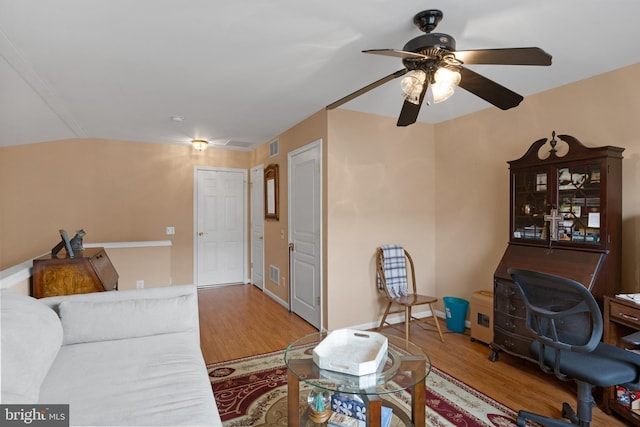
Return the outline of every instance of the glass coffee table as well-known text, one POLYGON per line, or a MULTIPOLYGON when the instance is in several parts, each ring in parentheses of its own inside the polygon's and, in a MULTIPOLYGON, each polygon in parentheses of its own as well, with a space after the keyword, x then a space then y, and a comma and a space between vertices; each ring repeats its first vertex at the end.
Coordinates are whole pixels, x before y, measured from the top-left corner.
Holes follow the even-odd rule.
POLYGON ((388 340, 388 352, 376 373, 362 376, 350 375, 320 368, 313 362, 313 349, 329 335, 325 332, 308 335, 291 343, 285 352, 284 358, 288 371, 288 425, 296 427, 300 426, 321 424, 327 419, 317 417, 324 407, 321 401, 320 407, 314 405, 314 399, 334 395, 363 402, 366 411, 367 426, 379 427, 381 418, 383 404, 393 410, 393 415, 399 418, 405 425, 425 426, 425 400, 426 396, 425 381, 431 368, 430 359, 423 349, 403 338, 388 335, 384 335, 388 340), (405 391, 411 389, 411 413, 410 417, 393 401, 384 396, 405 391), (309 385, 309 405, 300 405, 300 382, 309 385))

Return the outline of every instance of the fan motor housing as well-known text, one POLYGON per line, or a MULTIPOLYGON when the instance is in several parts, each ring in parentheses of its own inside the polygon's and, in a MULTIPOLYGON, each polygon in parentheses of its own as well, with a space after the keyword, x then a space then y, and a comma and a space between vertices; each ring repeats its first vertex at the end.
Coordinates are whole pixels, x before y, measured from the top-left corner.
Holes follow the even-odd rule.
POLYGON ((407 42, 402 50, 416 53, 420 53, 425 50, 431 48, 436 48, 448 50, 455 53, 456 44, 454 38, 446 34, 440 33, 429 33, 417 37, 407 42))
POLYGON ((437 68, 444 57, 455 52, 455 41, 450 35, 439 33, 430 33, 415 38, 406 43, 403 50, 408 52, 419 53, 428 57, 424 59, 404 58, 403 63, 408 70, 422 69, 424 70, 428 69, 433 71, 437 68))

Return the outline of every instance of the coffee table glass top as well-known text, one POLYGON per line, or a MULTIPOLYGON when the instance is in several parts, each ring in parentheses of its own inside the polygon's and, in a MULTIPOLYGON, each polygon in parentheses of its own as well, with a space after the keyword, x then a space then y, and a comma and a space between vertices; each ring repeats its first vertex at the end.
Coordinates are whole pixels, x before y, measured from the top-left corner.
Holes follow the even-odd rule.
POLYGON ((386 358, 382 360, 376 372, 371 374, 359 376, 319 368, 313 361, 313 349, 324 339, 329 335, 325 331, 308 335, 292 342, 286 350, 284 356, 285 363, 289 371, 295 375, 300 381, 316 387, 334 392, 377 395, 389 393, 395 393, 412 387, 426 378, 430 371, 431 367, 430 359, 423 349, 405 339, 389 335, 384 335, 388 340, 388 349, 386 358), (415 368, 417 363, 424 363, 424 370, 415 368))

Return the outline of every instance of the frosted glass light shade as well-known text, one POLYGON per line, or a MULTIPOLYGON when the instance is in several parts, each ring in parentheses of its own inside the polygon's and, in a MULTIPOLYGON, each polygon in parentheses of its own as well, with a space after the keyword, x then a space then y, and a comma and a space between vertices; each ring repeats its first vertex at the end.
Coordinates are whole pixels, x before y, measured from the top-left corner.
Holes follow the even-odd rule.
POLYGON ((406 100, 412 103, 417 104, 419 103, 420 96, 423 90, 424 85, 426 78, 426 73, 421 70, 416 70, 411 73, 402 79, 401 84, 401 88, 405 96, 406 100))
POLYGON ((433 102, 436 103, 442 102, 451 97, 455 93, 455 88, 459 85, 461 78, 460 73, 456 70, 444 67, 440 67, 434 74, 434 79, 435 83, 432 84, 433 102))
POLYGON ((207 149, 208 145, 208 141, 200 139, 196 139, 192 140, 192 145, 195 150, 199 151, 203 151, 207 149))

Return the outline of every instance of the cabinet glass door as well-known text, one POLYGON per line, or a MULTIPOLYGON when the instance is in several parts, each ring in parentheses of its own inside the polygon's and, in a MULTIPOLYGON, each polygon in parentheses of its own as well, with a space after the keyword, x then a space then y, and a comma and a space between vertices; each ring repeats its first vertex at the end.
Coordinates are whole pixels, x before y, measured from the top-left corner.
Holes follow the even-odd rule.
POLYGON ((563 217, 558 226, 558 240, 563 241, 570 241, 575 243, 600 244, 601 210, 600 201, 601 187, 600 183, 601 173, 599 164, 560 167, 557 171, 558 186, 558 212, 563 217))
POLYGON ((547 174, 546 170, 536 170, 514 173, 513 178, 514 200, 512 224, 512 239, 542 240, 546 239, 546 235, 544 217, 547 208, 547 174))

